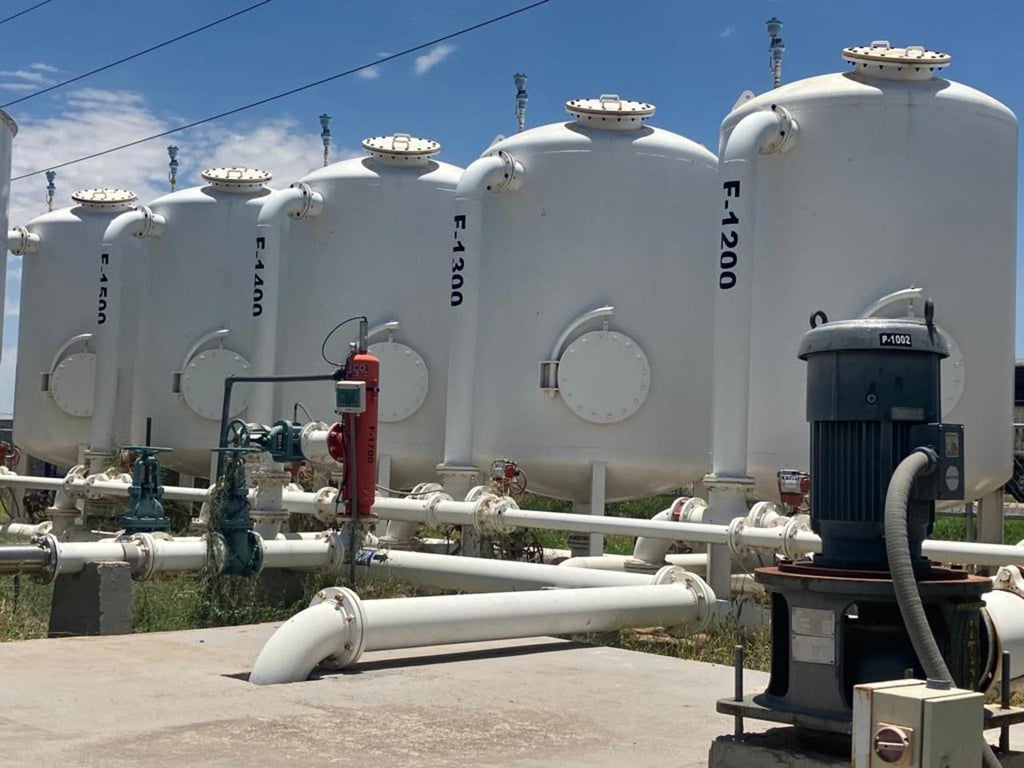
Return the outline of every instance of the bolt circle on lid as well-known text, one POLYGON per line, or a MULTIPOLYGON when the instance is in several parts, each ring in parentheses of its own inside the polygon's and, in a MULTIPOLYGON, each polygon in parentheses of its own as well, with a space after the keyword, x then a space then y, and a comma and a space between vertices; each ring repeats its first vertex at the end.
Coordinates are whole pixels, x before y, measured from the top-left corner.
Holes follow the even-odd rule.
POLYGON ((566 112, 576 118, 579 123, 609 128, 636 127, 654 115, 656 109, 655 105, 644 102, 620 99, 616 94, 603 94, 598 98, 569 100, 565 105, 566 112))
POLYGON ((76 191, 71 196, 72 200, 86 208, 96 210, 126 210, 132 207, 138 200, 138 196, 133 192, 118 188, 89 188, 76 191))
POLYGON ((205 169, 201 173, 201 177, 213 187, 235 191, 248 191, 260 189, 272 179, 272 173, 268 171, 237 166, 231 167, 218 167, 205 169))
POLYGON ((362 141, 362 147, 374 157, 399 163, 410 163, 423 162, 440 151, 441 147, 440 143, 434 140, 421 138, 402 133, 392 135, 368 137, 362 141))
POLYGON ((952 56, 948 53, 930 50, 918 45, 911 45, 904 47, 893 47, 887 40, 877 40, 868 45, 847 47, 842 50, 843 59, 856 67, 856 71, 865 73, 905 79, 926 79, 935 72, 945 68, 952 62, 952 56))

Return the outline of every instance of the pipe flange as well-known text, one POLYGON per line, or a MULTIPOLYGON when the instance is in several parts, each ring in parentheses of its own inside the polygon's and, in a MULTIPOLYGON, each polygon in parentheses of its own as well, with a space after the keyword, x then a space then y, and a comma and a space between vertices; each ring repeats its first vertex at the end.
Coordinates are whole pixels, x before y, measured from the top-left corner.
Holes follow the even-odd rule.
POLYGON ((155 542, 153 533, 137 533, 128 537, 127 541, 134 545, 139 553, 137 569, 132 574, 134 579, 138 581, 145 581, 151 578, 155 570, 155 542))
POLYGON ((655 573, 651 583, 655 585, 678 584, 685 583, 686 579, 692 575, 680 566, 670 565, 665 565, 658 569, 655 573))
POLYGON ((748 477, 720 476, 713 474, 707 474, 702 479, 703 485, 709 490, 714 489, 728 492, 729 491, 749 493, 755 488, 756 481, 752 478, 748 477))
POLYGON ((343 616, 348 628, 347 636, 339 651, 320 661, 320 666, 330 669, 341 669, 356 663, 363 653, 365 646, 365 636, 366 616, 360 599, 354 591, 343 587, 327 587, 316 594, 311 601, 310 608, 328 601, 343 616))
POLYGON ((1020 566, 1011 565, 1000 567, 993 579, 993 589, 1012 592, 1020 597, 1024 597, 1024 575, 1020 566))
POLYGON ((33 576, 33 580, 41 584, 48 584, 53 582, 59 571, 60 552, 58 539, 51 533, 39 534, 31 538, 31 542, 48 553, 49 558, 47 563, 41 571, 33 576))
POLYGON ((796 542, 796 537, 801 533, 809 530, 809 516, 805 515, 797 515, 787 521, 783 529, 781 543, 781 553, 788 559, 795 560, 807 553, 801 551, 796 542))
POLYGON ((494 507, 502 498, 490 493, 485 493, 477 500, 473 510, 473 525, 477 532, 483 535, 494 533, 502 534, 508 532, 503 529, 503 520, 494 511, 494 507))
POLYGON ((313 206, 314 200, 313 191, 307 183, 303 182, 295 182, 289 187, 297 190, 301 193, 300 206, 297 210, 288 213, 289 217, 296 220, 301 220, 308 216, 313 206))
POLYGON ((147 206, 141 205, 136 207, 136 211, 142 216, 141 228, 133 233, 136 238, 143 239, 148 237, 153 233, 154 227, 154 212, 147 206))
POLYGON ((799 124, 789 111, 778 104, 773 104, 770 109, 777 115, 779 120, 777 130, 774 136, 759 148, 760 154, 771 154, 785 152, 795 146, 799 131, 799 124))
POLYGON ((735 518, 728 524, 728 546, 731 553, 738 556, 744 554, 744 549, 740 543, 741 534, 747 524, 746 518, 735 518))
POLYGON ((487 185, 487 190, 493 193, 502 193, 506 191, 515 191, 521 186, 522 182, 521 176, 523 168, 521 164, 517 163, 511 154, 504 150, 499 150, 497 154, 498 158, 502 161, 502 178, 491 184, 487 185))
POLYGON ((444 523, 437 519, 437 508, 439 504, 445 501, 451 501, 452 497, 442 490, 431 493, 426 499, 426 503, 424 509, 424 522, 430 527, 435 528, 439 528, 443 527, 444 523))
POLYGON ((785 517, 778 505, 773 502, 765 501, 754 503, 746 519, 751 526, 757 528, 766 528, 781 524, 785 517))
POLYGON ((313 516, 318 520, 326 524, 332 524, 338 516, 343 516, 346 512, 346 507, 344 501, 339 501, 338 496, 339 492, 337 488, 326 486, 317 491, 314 497, 314 511, 313 516))
POLYGON ((658 571, 652 583, 656 585, 673 585, 687 589, 693 594, 700 614, 693 620, 671 627, 666 628, 671 634, 682 635, 700 631, 706 628, 710 623, 717 598, 710 586, 701 578, 678 566, 665 566, 658 571))
POLYGON ((673 520, 682 523, 698 523, 702 522, 704 512, 707 508, 707 502, 702 498, 696 497, 679 497, 673 504, 671 515, 673 520), (678 514, 675 505, 682 502, 678 509, 678 514))
POLYGON ((471 488, 466 495, 464 500, 467 502, 476 502, 484 495, 490 493, 490 487, 487 485, 478 485, 471 488))
POLYGON ((321 572, 322 573, 340 573, 344 566, 347 554, 349 550, 348 543, 343 538, 340 531, 335 528, 328 532, 326 537, 328 545, 328 560, 321 572))
MULTIPOLYGON (((447 496, 444 492, 444 488, 442 484, 431 482, 421 483, 416 485, 409 494, 409 498, 425 497, 429 494, 441 493, 447 496)), ((450 495, 448 498, 451 499, 450 495)))

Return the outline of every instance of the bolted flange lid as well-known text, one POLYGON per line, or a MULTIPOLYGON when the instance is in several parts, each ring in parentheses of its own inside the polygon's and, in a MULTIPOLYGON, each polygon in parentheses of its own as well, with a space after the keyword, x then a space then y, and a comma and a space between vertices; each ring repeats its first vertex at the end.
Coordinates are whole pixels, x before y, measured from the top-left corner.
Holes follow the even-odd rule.
POLYGON ((441 147, 440 143, 434 140, 421 138, 402 133, 392 135, 369 137, 362 141, 362 145, 373 157, 396 164, 406 164, 410 165, 423 164, 440 151, 441 147))
POLYGON ((948 66, 953 58, 949 54, 930 50, 918 45, 902 47, 893 47, 887 40, 877 40, 866 46, 853 46, 842 49, 843 59, 854 65, 857 71, 864 74, 892 79, 928 79, 936 72, 948 66))
POLYGON ((94 210, 121 211, 130 209, 138 200, 138 196, 133 192, 118 188, 90 188, 76 191, 71 195, 71 199, 85 208, 94 210))
POLYGON ((816 354, 841 351, 870 350, 932 354, 945 359, 949 354, 947 344, 942 333, 935 325, 911 319, 857 319, 823 323, 807 332, 801 341, 798 356, 803 361, 816 354))
POLYGON ((620 99, 617 94, 602 94, 599 98, 570 100, 566 102, 565 110, 582 124, 611 129, 632 129, 638 127, 655 113, 655 105, 644 102, 620 99))
POLYGON ((238 192, 251 191, 262 189, 264 185, 272 179, 272 173, 268 171, 237 166, 232 167, 220 167, 204 169, 201 173, 201 177, 215 188, 238 192))

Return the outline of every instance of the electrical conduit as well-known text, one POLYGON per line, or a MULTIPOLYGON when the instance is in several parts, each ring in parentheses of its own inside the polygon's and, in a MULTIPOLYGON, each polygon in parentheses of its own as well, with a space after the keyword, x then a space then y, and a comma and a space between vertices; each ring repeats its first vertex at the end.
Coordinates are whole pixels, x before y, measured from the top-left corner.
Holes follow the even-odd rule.
MULTIPOLYGON (((916 478, 934 469, 936 457, 929 449, 918 448, 899 463, 893 474, 886 492, 884 524, 885 541, 890 573, 901 615, 915 652, 928 678, 955 683, 938 646, 928 622, 915 578, 907 528, 907 509, 912 486, 916 478)), ((1002 765, 981 733, 983 762, 986 768, 998 768, 1002 765)))
POLYGON ((538 636, 610 631, 626 627, 669 626, 698 631, 710 620, 715 597, 706 584, 695 575, 673 584, 505 594, 499 600, 492 595, 461 595, 361 601, 350 589, 334 588, 321 592, 310 606, 280 627, 260 652, 248 680, 257 686, 303 681, 325 659, 337 668, 355 663, 364 651, 382 650, 538 636))

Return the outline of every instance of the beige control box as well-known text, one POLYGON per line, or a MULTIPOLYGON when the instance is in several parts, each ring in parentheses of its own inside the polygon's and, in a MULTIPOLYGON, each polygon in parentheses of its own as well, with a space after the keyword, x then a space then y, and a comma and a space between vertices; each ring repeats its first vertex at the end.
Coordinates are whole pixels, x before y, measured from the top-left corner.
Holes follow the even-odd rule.
POLYGON ((854 688, 853 727, 853 768, 957 768, 980 765, 984 699, 983 694, 950 687, 944 683, 906 679, 894 681, 859 685, 854 688))

